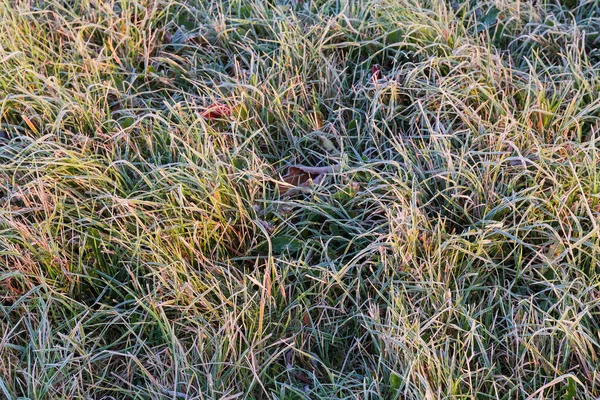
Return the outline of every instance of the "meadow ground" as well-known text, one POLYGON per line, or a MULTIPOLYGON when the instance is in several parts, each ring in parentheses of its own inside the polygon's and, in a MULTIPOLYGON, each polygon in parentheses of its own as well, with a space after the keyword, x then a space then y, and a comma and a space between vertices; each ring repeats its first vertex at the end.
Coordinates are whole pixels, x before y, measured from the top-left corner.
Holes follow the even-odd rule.
POLYGON ((0 398, 15 399, 593 399, 600 396, 600 239, 600 1, 274 0, 40 0, 0 2, 0 398))

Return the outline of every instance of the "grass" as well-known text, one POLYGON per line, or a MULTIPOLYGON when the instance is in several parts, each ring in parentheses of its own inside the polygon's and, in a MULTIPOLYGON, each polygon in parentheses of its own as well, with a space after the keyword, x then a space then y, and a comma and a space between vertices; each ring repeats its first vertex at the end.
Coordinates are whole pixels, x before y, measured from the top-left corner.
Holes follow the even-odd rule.
POLYGON ((595 399, 600 397, 600 3, 596 0, 566 1, 286 0, 78 0, 16 1, 0 0, 0 398, 17 399, 595 399), (294 166, 331 167, 327 174, 289 178, 294 166))

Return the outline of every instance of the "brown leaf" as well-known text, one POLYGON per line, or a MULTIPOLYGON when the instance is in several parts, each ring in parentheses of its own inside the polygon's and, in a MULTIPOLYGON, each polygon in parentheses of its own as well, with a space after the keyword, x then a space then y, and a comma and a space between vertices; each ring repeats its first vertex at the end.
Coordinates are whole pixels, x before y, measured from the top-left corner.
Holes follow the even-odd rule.
POLYGON ((294 186, 299 186, 305 184, 310 178, 311 180, 311 175, 302 169, 298 167, 293 166, 289 167, 287 175, 284 176, 283 179, 287 184, 294 186))
POLYGON ((281 194, 285 194, 291 191, 291 190, 303 187, 307 187, 314 183, 318 184, 322 181, 327 173, 331 173, 339 169, 339 165, 323 167, 309 167, 301 165, 296 165, 294 166, 289 166, 287 174, 283 178, 284 184, 279 184, 279 190, 281 194))
POLYGON ((303 324, 308 327, 313 327, 312 320, 311 322, 310 316, 308 312, 305 312, 303 316, 303 324))

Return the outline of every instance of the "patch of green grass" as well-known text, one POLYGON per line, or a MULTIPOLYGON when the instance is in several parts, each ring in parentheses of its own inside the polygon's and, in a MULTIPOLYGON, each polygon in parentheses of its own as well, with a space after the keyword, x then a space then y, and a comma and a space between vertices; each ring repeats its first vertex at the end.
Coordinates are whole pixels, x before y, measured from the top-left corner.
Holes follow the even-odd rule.
POLYGON ((277 0, 184 1, 162 0, 58 1, 0 2, 0 397, 10 399, 271 399, 598 398, 600 394, 599 166, 600 88, 600 7, 596 1, 277 0), (285 174, 291 166, 332 167, 328 173, 291 180, 285 174))

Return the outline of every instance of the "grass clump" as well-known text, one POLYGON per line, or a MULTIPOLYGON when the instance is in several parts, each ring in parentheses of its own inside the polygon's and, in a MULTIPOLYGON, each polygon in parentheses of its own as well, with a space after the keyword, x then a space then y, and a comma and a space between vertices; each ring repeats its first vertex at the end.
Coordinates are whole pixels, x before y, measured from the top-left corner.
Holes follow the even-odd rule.
POLYGON ((427 1, 423 0, 189 1, 158 0, 0 2, 0 390, 3 398, 260 399, 599 398, 600 299, 598 226, 600 209, 599 128, 600 108, 599 7, 596 1, 427 1), (288 171, 327 166, 317 172, 290 178, 288 171))

